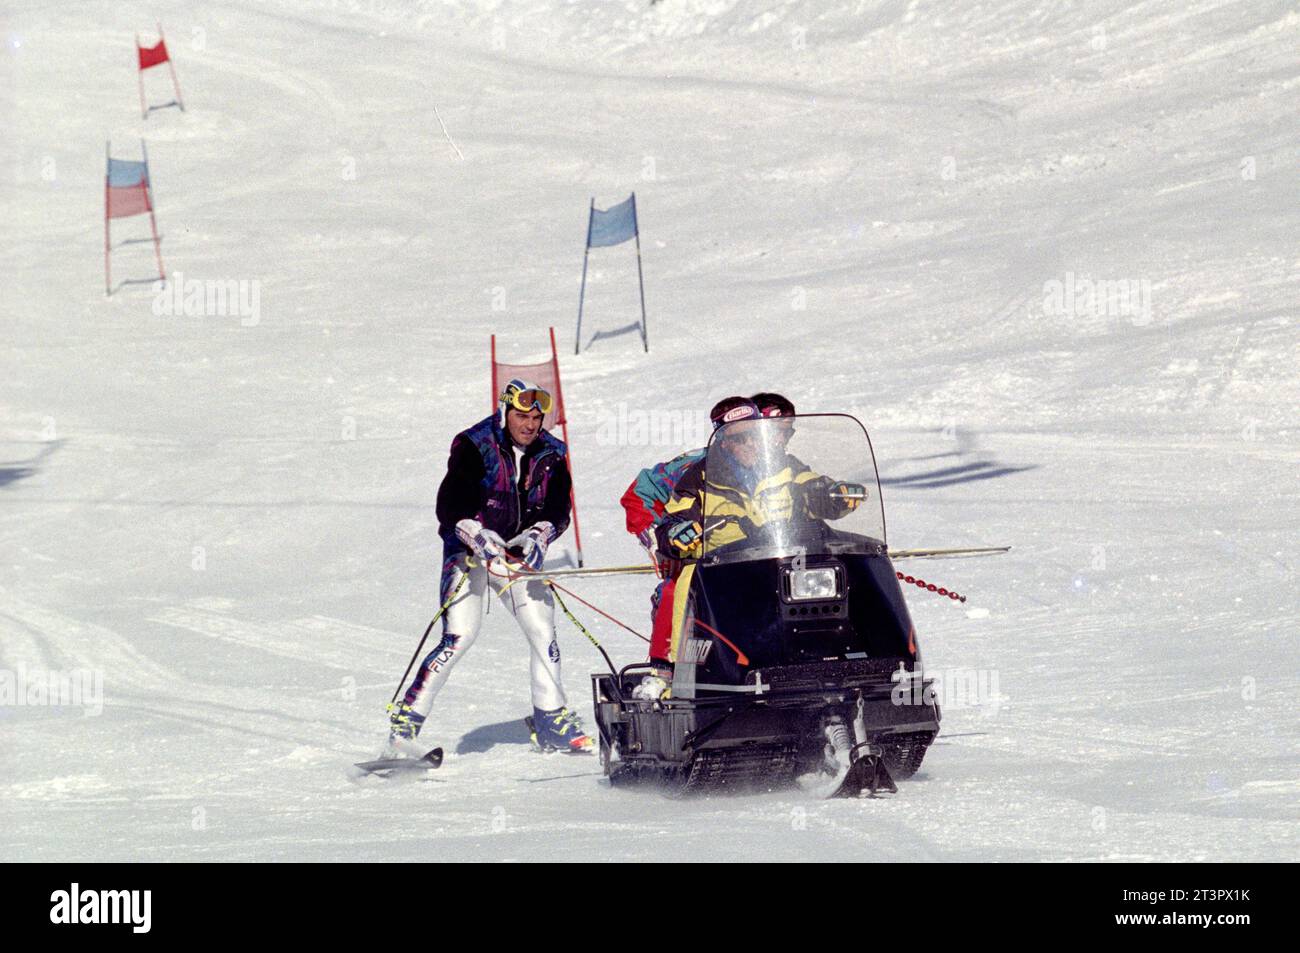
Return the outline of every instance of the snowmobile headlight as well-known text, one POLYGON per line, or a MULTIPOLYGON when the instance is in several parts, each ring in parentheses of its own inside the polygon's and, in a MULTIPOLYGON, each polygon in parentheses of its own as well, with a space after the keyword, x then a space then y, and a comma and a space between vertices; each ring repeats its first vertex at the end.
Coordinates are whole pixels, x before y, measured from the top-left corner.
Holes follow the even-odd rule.
POLYGON ((787 570, 789 582, 789 596, 791 600, 820 600, 837 598, 840 594, 838 572, 833 568, 787 570))

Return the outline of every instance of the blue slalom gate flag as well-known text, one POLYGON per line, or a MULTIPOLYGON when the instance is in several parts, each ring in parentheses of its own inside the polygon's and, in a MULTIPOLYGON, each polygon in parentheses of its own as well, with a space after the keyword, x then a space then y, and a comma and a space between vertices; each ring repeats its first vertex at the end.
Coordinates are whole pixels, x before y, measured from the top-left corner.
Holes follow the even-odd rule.
POLYGON ((591 208, 588 248, 614 246, 633 239, 637 234, 637 224, 634 197, 630 195, 627 200, 606 210, 591 208))
POLYGON ((127 188, 139 186, 143 184, 147 185, 147 165, 143 162, 109 158, 107 173, 109 186, 113 188, 127 188))
POLYGON ((575 330, 575 355, 580 353, 582 320, 584 307, 589 255, 592 248, 615 246, 632 240, 636 242, 636 259, 641 318, 639 325, 631 325, 611 334, 621 333, 626 330, 639 330, 643 341, 643 347, 648 353, 648 332, 646 318, 645 299, 635 191, 626 200, 608 209, 596 209, 593 197, 589 210, 588 228, 580 290, 577 326, 575 330))

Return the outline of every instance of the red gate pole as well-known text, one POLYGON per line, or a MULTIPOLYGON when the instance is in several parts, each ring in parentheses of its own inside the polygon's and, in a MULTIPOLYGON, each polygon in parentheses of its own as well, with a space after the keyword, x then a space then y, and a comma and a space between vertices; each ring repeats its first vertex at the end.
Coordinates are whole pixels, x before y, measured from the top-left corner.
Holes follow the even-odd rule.
POLYGON ((166 283, 166 276, 160 252, 160 241, 157 230, 154 209, 151 177, 148 164, 147 153, 144 140, 141 138, 142 155, 145 167, 145 179, 144 183, 153 239, 160 280, 166 283))
POLYGON ((109 168, 111 161, 111 142, 106 141, 106 165, 105 188, 104 223, 104 253, 105 275, 105 290, 106 296, 111 296, 110 236, 109 201, 110 190, 109 168))
POLYGON ((552 362, 556 385, 556 401, 561 412, 561 426, 566 446, 570 448, 567 458, 571 481, 570 501, 577 553, 578 567, 583 569, 584 561, 582 554, 580 530, 576 500, 576 495, 573 483, 572 453, 567 428, 567 413, 564 413, 564 407, 554 328, 550 327, 550 341, 552 349, 552 362))
MULTIPOLYGON (((170 55, 170 49, 167 50, 167 62, 172 76, 177 103, 182 112, 185 110, 173 61, 170 55)), ((160 22, 157 24, 160 41, 165 45, 165 39, 160 22)))
POLYGON ((135 33, 135 40, 137 55, 137 73, 142 119, 147 119, 148 115, 148 111, 146 107, 143 86, 143 70, 141 66, 140 57, 141 48, 140 43, 139 34, 135 33))
POLYGON ((498 389, 495 334, 492 334, 490 339, 491 343, 490 360, 490 379, 492 390, 492 399, 491 406, 494 414, 500 399, 500 393, 498 389))

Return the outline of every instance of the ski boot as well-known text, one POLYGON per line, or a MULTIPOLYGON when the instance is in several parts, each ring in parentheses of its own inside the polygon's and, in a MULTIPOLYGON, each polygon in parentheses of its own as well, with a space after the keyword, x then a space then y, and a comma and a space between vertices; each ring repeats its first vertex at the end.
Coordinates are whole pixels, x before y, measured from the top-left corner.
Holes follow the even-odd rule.
POLYGON ((530 740, 539 750, 546 751, 558 750, 573 753, 590 753, 594 748, 594 741, 590 736, 586 735, 576 714, 565 708, 545 711, 535 708, 532 716, 524 720, 530 731, 530 740))
POLYGON ((399 757, 408 754, 410 748, 415 741, 426 718, 413 711, 410 705, 404 701, 387 705, 390 716, 390 728, 388 740, 383 756, 385 758, 399 757))

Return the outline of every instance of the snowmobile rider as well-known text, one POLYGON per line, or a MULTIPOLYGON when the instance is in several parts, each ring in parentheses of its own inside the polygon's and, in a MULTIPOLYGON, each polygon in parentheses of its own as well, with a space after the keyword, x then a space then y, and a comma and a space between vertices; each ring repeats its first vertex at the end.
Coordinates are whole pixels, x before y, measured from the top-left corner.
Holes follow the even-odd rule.
POLYGON ((390 706, 390 748, 397 747, 399 739, 415 739, 452 668, 473 644, 481 626, 489 586, 516 620, 529 644, 534 743, 543 750, 589 751, 594 745, 568 707, 561 679, 560 652, 555 634, 553 593, 542 579, 511 582, 511 567, 540 571, 548 548, 569 525, 571 480, 565 443, 543 428, 544 416, 552 410, 552 395, 534 384, 514 378, 502 389, 497 412, 457 435, 452 442, 447 472, 439 488, 436 509, 444 548, 440 590, 444 611, 442 641, 425 659, 400 704, 390 706))
POLYGON ((655 531, 661 550, 684 560, 699 556, 708 525, 710 547, 719 548, 762 533, 765 525, 795 518, 797 506, 805 519, 834 520, 853 512, 867 496, 866 486, 834 480, 816 473, 784 449, 794 433, 794 420, 783 421, 761 434, 757 428, 765 425, 744 417, 736 417, 717 438, 718 448, 713 469, 706 476, 703 462, 693 465, 682 475, 672 499, 665 505, 666 515, 655 531))

